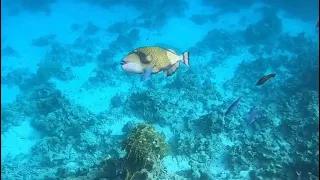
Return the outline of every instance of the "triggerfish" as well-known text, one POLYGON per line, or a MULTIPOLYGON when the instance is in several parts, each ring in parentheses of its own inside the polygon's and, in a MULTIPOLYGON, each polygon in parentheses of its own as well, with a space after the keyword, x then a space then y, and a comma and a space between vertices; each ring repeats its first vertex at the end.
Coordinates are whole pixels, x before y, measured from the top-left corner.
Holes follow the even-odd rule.
POLYGON ((275 77, 276 75, 276 73, 272 73, 274 74, 270 74, 265 76, 260 79, 259 80, 256 84, 256 86, 258 86, 262 85, 271 78, 275 77))
POLYGON ((179 55, 174 51, 170 49, 167 49, 155 46, 151 46, 147 47, 141 47, 134 50, 127 55, 120 63, 123 70, 129 72, 138 74, 142 74, 140 81, 144 81, 153 74, 163 71, 166 78, 167 77, 173 75, 179 67, 180 62, 182 62, 189 67, 189 52, 185 52, 181 55, 179 55))

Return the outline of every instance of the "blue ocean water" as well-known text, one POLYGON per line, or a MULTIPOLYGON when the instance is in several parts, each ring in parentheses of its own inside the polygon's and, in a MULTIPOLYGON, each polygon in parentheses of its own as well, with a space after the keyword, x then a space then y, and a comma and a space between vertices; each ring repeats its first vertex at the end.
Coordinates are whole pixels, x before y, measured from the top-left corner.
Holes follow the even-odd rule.
POLYGON ((319 28, 317 24, 319 16, 319 0, 284 0, 280 1, 256 0, 117 0, 2 0, 1 8, 1 180, 56 180, 61 179, 112 180, 147 179, 170 180, 264 180, 319 179, 319 28), (155 46, 174 50, 178 55, 189 51, 190 68, 182 63, 172 76, 164 77, 163 73, 152 74, 148 80, 140 82, 141 74, 135 74, 122 70, 120 63, 131 51, 143 46, 155 46), (256 85, 260 78, 265 77, 262 85, 256 85), (268 74, 276 74, 268 79, 268 74))

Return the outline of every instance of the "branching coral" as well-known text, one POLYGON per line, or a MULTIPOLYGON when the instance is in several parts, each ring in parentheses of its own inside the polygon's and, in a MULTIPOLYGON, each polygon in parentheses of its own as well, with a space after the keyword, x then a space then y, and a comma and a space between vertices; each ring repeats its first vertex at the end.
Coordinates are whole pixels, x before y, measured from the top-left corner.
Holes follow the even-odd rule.
POLYGON ((165 137, 163 133, 157 133, 154 127, 150 125, 146 124, 139 124, 131 133, 123 143, 123 147, 127 153, 125 157, 126 161, 127 169, 127 179, 131 179, 135 173, 143 169, 152 170, 154 165, 158 163, 166 154, 168 150, 168 145, 165 141, 165 137))

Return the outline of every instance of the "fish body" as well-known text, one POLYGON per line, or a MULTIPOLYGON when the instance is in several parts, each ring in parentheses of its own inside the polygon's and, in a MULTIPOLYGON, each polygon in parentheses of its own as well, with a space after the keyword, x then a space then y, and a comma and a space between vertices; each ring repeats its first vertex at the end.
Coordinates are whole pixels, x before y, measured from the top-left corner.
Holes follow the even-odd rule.
POLYGON ((271 78, 275 77, 276 75, 276 73, 272 73, 274 74, 270 74, 265 76, 260 79, 259 80, 256 84, 256 86, 258 86, 262 85, 271 78))
POLYGON ((165 76, 170 76, 174 74, 179 67, 179 63, 182 62, 189 67, 189 52, 185 52, 181 55, 178 55, 175 51, 155 46, 151 46, 147 47, 141 47, 136 49, 131 52, 120 62, 122 69, 128 72, 139 74, 143 74, 144 79, 153 74, 163 71, 165 76))
POLYGON ((255 118, 257 115, 257 111, 256 106, 255 106, 251 108, 249 112, 249 117, 248 117, 246 122, 247 122, 248 125, 252 124, 255 120, 255 118))
POLYGON ((225 115, 228 115, 240 101, 242 97, 241 95, 240 97, 233 102, 229 107, 225 113, 225 115))
POLYGON ((319 19, 316 24, 317 29, 319 26, 319 19))

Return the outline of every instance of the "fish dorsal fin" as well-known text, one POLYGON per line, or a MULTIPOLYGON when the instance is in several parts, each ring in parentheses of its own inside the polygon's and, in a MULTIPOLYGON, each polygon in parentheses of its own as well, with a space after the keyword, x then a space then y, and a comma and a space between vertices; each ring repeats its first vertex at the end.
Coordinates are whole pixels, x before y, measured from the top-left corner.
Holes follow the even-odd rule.
POLYGON ((166 49, 169 51, 175 54, 177 54, 176 51, 175 51, 172 49, 166 49))
POLYGON ((164 71, 165 78, 166 77, 171 76, 176 72, 179 67, 179 62, 177 62, 177 63, 173 65, 168 69, 164 71))

